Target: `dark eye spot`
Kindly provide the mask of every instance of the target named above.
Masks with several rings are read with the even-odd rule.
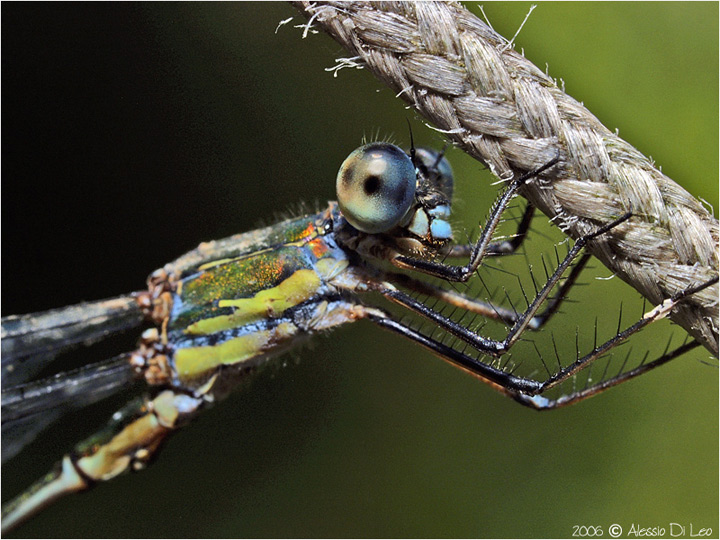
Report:
[[[363,187],[366,195],[371,195],[378,191],[380,187],[380,180],[377,176],[373,175],[369,176],[365,179]]]
[[[341,179],[342,183],[348,185],[352,183],[353,177],[355,173],[355,166],[350,165],[342,171]]]

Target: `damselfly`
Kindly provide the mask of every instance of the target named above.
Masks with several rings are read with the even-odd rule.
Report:
[[[3,319],[3,380],[17,385],[3,390],[3,450],[10,458],[41,428],[61,415],[124,388],[134,379],[144,380],[149,392],[117,412],[105,428],[80,444],[49,474],[4,509],[3,525],[7,530],[58,498],[127,472],[144,468],[168,435],[187,424],[196,415],[299,340],[355,320],[366,319],[409,338],[523,404],[540,409],[563,406],[592,396],[660,365],[697,345],[684,346],[631,370],[587,381],[583,388],[548,399],[543,394],[559,386],[651,322],[665,317],[674,306],[711,283],[681,292],[581,358],[548,371],[544,381],[516,375],[504,359],[526,330],[539,328],[554,313],[589,256],[582,257],[553,300],[550,295],[587,244],[633,217],[628,212],[577,241],[522,313],[482,302],[398,271],[416,271],[451,282],[468,282],[487,256],[513,253],[526,235],[533,209],[529,205],[512,240],[491,242],[504,210],[524,184],[558,164],[556,159],[510,182],[474,245],[451,247],[450,207],[453,189],[452,172],[442,154],[411,148],[409,155],[390,143],[370,143],[352,152],[337,173],[338,204],[332,203],[326,210],[255,231],[202,245],[150,275],[147,291],[100,302],[83,304],[45,313]],[[70,345],[92,341],[139,324],[145,319],[152,323],[136,351],[90,367],[37,382],[26,382],[47,360]],[[466,311],[502,320],[510,326],[506,337],[497,340],[484,337],[405,292],[400,287]],[[426,319],[452,339],[434,337],[435,332],[405,322],[366,299],[375,293]],[[449,265],[436,257],[469,257],[467,264]],[[382,269],[381,263],[390,263],[394,270]]]
[[[529,427],[522,422],[522,420],[518,420],[517,422],[511,422],[505,421],[501,422],[507,427],[507,433],[504,431],[496,430],[494,426],[490,429],[485,428],[485,429],[478,427],[478,430],[484,432],[484,439],[490,434],[492,434],[492,439],[496,441],[499,445],[504,447],[503,453],[507,452],[514,447],[514,443],[510,445],[509,441],[519,441],[519,434],[514,435],[510,435],[510,433],[517,433],[521,429],[525,430]],[[187,224],[185,225],[178,222],[172,224],[172,228],[176,229],[179,227],[190,227],[194,229],[194,232],[200,236],[198,240],[202,238],[203,236],[207,238],[215,236],[215,237],[220,236],[217,232],[210,234],[206,233],[208,232],[197,231],[197,227],[205,227],[203,220],[205,216],[201,215],[187,215],[188,212],[192,210],[191,204],[186,206],[178,207],[177,211],[181,213],[188,218],[183,220]],[[87,298],[98,297],[98,293],[94,292],[88,292],[83,288],[75,284],[71,284],[64,280],[59,280],[56,286],[61,287],[65,289],[74,289],[74,291],[68,291],[68,296],[73,295],[75,296],[72,298],[68,298],[68,302],[69,301],[79,300],[83,298]],[[562,454],[558,451],[554,452],[551,451],[550,441],[547,441],[547,444],[539,445],[543,448],[539,448],[533,444],[533,451],[529,453],[533,455],[528,457],[527,465],[530,466],[533,460],[537,460],[542,459],[541,456],[543,455],[547,455],[548,450],[550,454],[556,453],[557,455]],[[311,189],[303,189],[302,193],[298,194],[299,188],[301,186],[294,186],[292,185],[285,189],[290,192],[290,197],[293,199],[301,198],[306,199],[313,199],[315,191]],[[173,254],[180,253],[184,249],[191,246],[186,243],[190,242],[194,242],[197,240],[185,240],[186,244],[184,248],[167,248],[164,244],[164,240],[155,240],[154,243],[158,244],[163,243],[163,249],[172,250],[164,255],[155,255],[156,257],[160,257],[159,263],[169,259]],[[165,227],[164,223],[167,223],[167,221],[158,223],[158,230],[152,229],[148,227],[147,229],[149,234],[160,234],[158,235],[166,234],[166,236],[172,235],[173,236],[182,236],[187,233],[183,230],[176,230],[166,233],[163,227]],[[145,268],[151,268],[155,266],[155,263],[151,262],[149,265],[147,262],[140,263],[136,261],[131,261],[129,265],[135,267],[139,272],[143,272]],[[92,501],[98,494],[102,500],[103,493],[107,493],[107,490],[93,492],[93,498],[85,497],[76,501],[83,507],[89,500],[92,504]],[[531,423],[545,426],[544,431],[545,433],[549,433],[547,425],[545,419],[550,417],[537,417],[533,415]],[[479,399],[481,399],[487,395],[492,394],[488,392],[478,391],[473,391],[473,395],[476,396],[472,401],[475,402]],[[616,399],[614,394],[611,400],[601,400],[600,403],[594,403],[590,405],[598,405],[606,407],[611,406],[612,402]],[[257,175],[251,172],[247,176],[242,178],[243,183],[250,181],[247,183],[252,183],[253,180],[257,181]],[[108,294],[114,291],[132,290],[123,286],[114,285],[110,290],[100,294]],[[593,425],[594,430],[598,431],[598,428],[602,428],[604,426],[598,421],[598,417],[595,417],[595,419],[588,422]],[[275,204],[271,200],[268,206],[278,208],[283,208],[288,204],[285,202],[275,202]],[[490,404],[492,408],[492,403],[499,403],[503,410],[515,411],[515,409],[511,409],[505,406],[504,402],[500,401],[500,402],[493,401],[492,397],[490,397]],[[113,220],[116,213],[119,209],[114,209],[110,205],[110,211],[108,211],[108,219]],[[168,164],[165,159],[165,157],[159,156],[155,158],[159,163],[158,164],[162,163],[162,167],[164,168],[168,166]],[[556,420],[552,423],[558,422],[562,424],[567,421],[568,416],[555,416]],[[202,212],[206,215],[211,215],[216,207],[213,206],[203,207],[207,209]],[[140,281],[139,276],[132,277],[131,273],[127,279],[131,282],[136,284]],[[228,227],[232,230],[243,230],[244,225],[238,228],[236,224],[230,223],[229,222]],[[136,477],[134,479],[135,482],[139,481],[142,486],[143,482],[143,478],[147,475],[143,474]],[[322,351],[316,350],[314,354],[311,351],[308,357],[313,358],[319,356]],[[87,257],[80,258],[85,266],[91,266],[91,264]],[[647,380],[647,384],[644,380],[640,386],[646,385],[650,382],[650,386],[653,387],[653,377]],[[448,398],[451,402],[458,398],[457,394],[454,394],[454,389],[450,394],[452,397]],[[430,399],[442,408],[441,404],[437,403],[437,398],[434,396],[428,396],[428,399]],[[488,489],[488,483],[484,481],[477,484],[479,486],[482,484],[484,487],[484,491]],[[495,407],[490,409],[490,414],[496,415],[499,411]],[[359,328],[360,334],[364,334],[366,329],[368,333],[373,332],[369,329]],[[248,477],[248,473],[244,473],[244,474],[237,475],[245,481]],[[108,247],[114,244],[112,238],[108,237],[107,242]],[[97,280],[105,280],[104,274],[97,275]],[[564,485],[565,490],[569,484],[567,481],[560,481],[560,484]],[[199,513],[203,515],[196,516],[196,520],[198,518],[202,521],[205,514],[201,512]],[[648,401],[645,400],[648,398],[641,398],[643,405],[647,406]],[[528,441],[539,440],[531,435],[527,439]],[[125,256],[132,259],[131,250],[127,250],[127,255]],[[150,253],[149,249],[141,247],[140,249],[146,253]],[[284,384],[277,385],[276,383],[276,387],[284,388],[287,386]],[[497,463],[499,458],[495,457],[490,460]],[[48,249],[54,249],[54,246],[52,244],[48,244]],[[616,461],[617,458],[613,459],[613,457],[609,455],[608,460]],[[293,461],[297,458],[297,452],[293,451],[294,456]],[[329,460],[328,466],[332,467],[333,460]],[[483,452],[477,452],[476,456],[477,455],[487,455]],[[619,440],[625,440],[622,435],[618,435]],[[281,148],[281,145],[279,141],[276,141],[278,148]],[[601,284],[595,283],[592,288],[598,287]],[[51,307],[53,301],[49,300],[50,304],[44,307]],[[226,438],[218,433],[218,439]],[[567,441],[563,443],[563,447],[567,449]],[[140,496],[143,492],[142,488],[140,488],[138,496]],[[327,58],[323,57],[324,66],[327,62]],[[122,252],[119,254],[122,261],[124,258]],[[14,283],[23,283],[25,282],[16,280],[15,279]],[[185,466],[181,464],[178,468],[178,470],[182,469]],[[242,207],[239,205],[237,205],[238,211],[241,211]],[[617,424],[613,423],[613,432],[614,432]],[[421,401],[423,400],[418,400],[418,406],[422,406]],[[200,466],[192,466],[191,468],[196,469],[194,468],[200,469]],[[122,229],[120,222],[118,219],[118,227]],[[514,464],[518,464],[518,460],[512,460]],[[606,409],[604,416],[610,414]],[[552,67],[557,66],[557,60],[556,60]],[[167,183],[168,189],[171,187],[171,183]],[[218,205],[223,205],[222,201],[218,201]],[[255,147],[249,147],[252,148],[262,148],[258,145]],[[575,438],[574,441],[579,441],[581,438]],[[290,151],[294,143],[290,143],[291,145],[289,149]],[[68,255],[72,255],[72,251],[68,251]],[[6,286],[10,286],[10,282],[6,282]],[[508,439],[508,443],[506,445],[504,439]],[[614,313],[609,317],[613,318],[616,313]],[[538,471],[542,470],[541,467],[536,468]],[[245,490],[246,495],[240,495],[247,497],[247,490]],[[346,510],[343,510],[342,513],[346,515]],[[667,164],[667,157],[663,161]],[[463,406],[463,410],[467,410],[467,407]],[[377,431],[373,436],[373,437],[377,437]],[[545,482],[544,485],[548,486],[551,485]],[[161,498],[162,497],[157,497],[159,503]],[[495,492],[493,487],[489,490]],[[79,523],[81,521],[76,519],[76,523]],[[645,415],[645,420],[648,420],[647,415]],[[377,125],[377,121],[375,121],[373,125]],[[6,181],[10,178],[6,175]],[[629,388],[632,394],[633,388]],[[590,410],[596,410],[592,406]],[[374,417],[370,416],[369,415],[368,420]],[[514,506],[518,504],[516,499],[514,499],[516,502]],[[55,515],[53,519],[57,519],[57,515]],[[243,521],[248,522],[247,517]],[[10,264],[9,262],[6,258],[6,263]],[[27,473],[30,475],[34,475],[34,473]],[[531,481],[529,475],[528,477],[528,481]],[[315,498],[317,494],[315,495],[310,498]],[[362,130],[362,127],[357,130],[356,131]],[[157,148],[156,150],[152,153],[157,153]],[[105,174],[101,177],[105,179]],[[473,200],[473,204],[476,204],[475,200]],[[89,283],[90,287],[94,284]],[[491,481],[488,477],[487,482]],[[271,20],[275,21],[277,17]],[[268,181],[263,179],[264,183]],[[5,199],[6,202],[9,202],[8,199]],[[623,393],[620,393],[620,396],[623,396]],[[174,444],[172,450],[175,450]],[[58,305],[57,301],[53,302]],[[274,29],[274,21],[272,25]],[[120,136],[122,136],[122,132],[120,132]],[[28,480],[32,480],[32,478],[28,478]],[[607,290],[604,287],[603,291]],[[194,427],[197,429],[198,425]],[[244,490],[237,490],[242,492]],[[452,370],[447,370],[450,371],[452,374]],[[661,375],[664,376],[665,372]],[[69,39],[68,42],[72,42]],[[321,347],[325,349],[325,346]],[[419,374],[415,375],[419,377]],[[187,437],[185,441],[187,443]],[[379,497],[383,497],[380,494]],[[37,298],[35,301],[38,302]],[[405,382],[402,383],[404,386]],[[398,124],[400,122],[395,122]],[[255,205],[257,203],[252,203]],[[208,448],[208,453],[210,450]],[[112,201],[109,202],[112,204]],[[8,229],[5,230],[8,232]],[[569,451],[572,453],[572,450]],[[224,234],[228,234],[227,232]],[[87,280],[88,282],[91,280]],[[328,344],[328,348],[330,348]],[[586,411],[589,409],[585,409]],[[564,455],[566,453],[562,453]],[[195,456],[197,457],[197,453]],[[164,464],[164,460],[162,460]],[[498,488],[501,486],[497,486]],[[114,486],[112,489],[114,490]],[[613,308],[614,311],[614,305]],[[354,334],[354,328],[353,331]]]

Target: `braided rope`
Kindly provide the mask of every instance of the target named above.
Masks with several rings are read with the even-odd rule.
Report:
[[[631,210],[634,217],[589,244],[590,251],[612,271],[655,304],[692,285],[698,285],[718,275],[718,222],[691,194],[655,168],[645,156],[600,123],[585,107],[559,89],[553,80],[508,45],[508,41],[457,3],[426,2],[312,2],[301,0],[292,2],[309,20],[331,36],[402,98],[470,155],[487,165],[496,176],[506,179],[538,168],[559,154],[560,163],[524,188],[523,195],[575,239]],[[718,284],[697,293],[672,311],[671,318],[714,354],[718,355]]]

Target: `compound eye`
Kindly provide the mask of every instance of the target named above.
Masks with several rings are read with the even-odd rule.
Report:
[[[415,168],[409,156],[398,147],[388,143],[371,143],[354,150],[342,164],[337,176],[336,187],[339,206],[346,220],[358,230],[371,234],[386,232],[396,226],[405,216],[414,201],[416,185],[416,175]]]

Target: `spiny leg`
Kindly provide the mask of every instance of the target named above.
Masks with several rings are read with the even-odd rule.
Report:
[[[429,282],[412,277],[406,274],[383,272],[386,279],[418,293],[424,294],[469,312],[478,314],[484,317],[502,321],[508,324],[514,324],[520,315],[516,310],[475,299],[456,291],[446,289]],[[559,290],[542,313],[533,317],[529,327],[534,330],[541,328],[557,310],[589,259],[591,255],[583,255]],[[514,253],[520,246],[527,236],[534,213],[534,207],[528,202],[515,234],[508,239],[489,244],[487,251],[489,255],[506,255]],[[446,257],[468,257],[475,246],[472,244],[452,246]]]
[[[630,337],[655,321],[666,317],[675,306],[686,298],[718,282],[718,276],[697,286],[691,287],[677,293],[647,313],[638,321],[624,330],[617,332],[615,336],[598,346],[594,346],[591,352],[555,373],[542,384],[541,392],[551,389],[579,371],[598,358],[625,341]],[[636,374],[640,374],[652,368],[647,368]]]
[[[533,396],[516,392],[509,395],[523,405],[540,410],[550,410],[571,405],[598,394],[660,366],[700,346],[698,341],[693,340],[682,345],[671,351],[664,354],[650,362],[643,362],[638,367],[623,373],[624,362],[619,374],[608,379],[603,379],[599,382],[584,389],[567,394],[555,399],[548,399],[538,395]]]
[[[384,279],[395,284],[399,285],[412,291],[441,301],[447,304],[484,317],[502,321],[509,324],[514,323],[518,314],[513,310],[489,302],[485,302],[453,290],[449,290],[435,284],[400,273],[383,273]]]
[[[444,360],[478,378],[500,392],[513,397],[516,392],[526,393],[530,395],[536,394],[542,384],[537,381],[517,377],[509,373],[483,362],[449,346],[395,319],[392,315],[379,311],[368,316],[369,320],[382,327],[399,334],[423,346]]]
[[[385,277],[390,281],[413,291],[442,301],[450,305],[481,316],[511,324],[516,323],[520,315],[516,310],[475,299],[457,291],[445,289],[437,285],[404,274],[394,273],[384,273]],[[591,258],[591,254],[583,254],[575,265],[556,293],[548,302],[544,310],[531,318],[527,328],[537,330],[544,326],[553,315],[558,312],[561,305],[566,298],[571,288],[575,285],[580,274]]]
[[[488,253],[491,245],[493,235],[500,221],[502,214],[519,189],[531,178],[535,177],[556,164],[560,159],[556,157],[541,167],[512,181],[493,207],[488,220],[478,240],[471,251],[469,262],[463,266],[447,265],[441,262],[429,261],[422,259],[399,255],[391,260],[392,264],[404,269],[411,269],[451,281],[466,281],[472,276]]]
[[[513,398],[522,404],[537,409],[550,409],[568,405],[592,396],[662,365],[699,345],[695,342],[687,343],[649,363],[644,363],[633,369],[623,373],[624,365],[619,374],[582,390],[573,392],[554,400],[541,397],[542,393],[556,386],[620,344],[651,323],[667,316],[676,305],[691,295],[719,281],[717,277],[696,287],[689,288],[674,295],[649,312],[639,321],[614,336],[601,345],[594,347],[593,351],[560,370],[543,382],[529,378],[517,376],[468,355],[400,322],[387,313],[375,310],[367,317],[380,326],[404,336],[424,346],[443,359],[478,378],[500,392]],[[461,326],[435,313],[435,318],[431,319],[442,327],[445,331],[462,339],[466,331]],[[492,349],[492,345],[486,347],[486,342],[493,342],[477,335],[473,346],[482,354],[488,354]]]
[[[503,321],[509,324],[515,323],[520,315],[516,310],[510,309],[479,301],[467,301],[465,295],[460,295],[460,301],[453,298],[455,293],[418,280],[413,280],[412,284],[404,281],[412,279],[403,274],[396,274],[407,288],[441,299],[450,304],[481,315],[485,317]],[[563,282],[557,293],[548,303],[543,312],[534,316],[527,328],[538,330],[558,311],[563,301],[575,283],[591,257],[591,254],[583,254],[580,259],[573,267],[570,274]],[[492,243],[488,246],[487,255],[499,256],[513,254],[518,250],[526,238],[534,213],[534,206],[528,202],[519,223],[514,235],[508,239]],[[461,257],[469,257],[474,246],[473,244],[452,246],[447,256],[452,258]],[[414,282],[418,282],[422,285],[416,287]]]
[[[491,242],[488,246],[486,252],[487,255],[497,256],[513,254],[519,249],[527,237],[534,214],[535,209],[533,205],[528,201],[516,229],[515,233],[506,239],[495,242]],[[474,244],[453,245],[447,255],[450,258],[470,257],[475,246]]]
[[[503,340],[495,340],[486,338],[452,321],[389,284],[382,285],[375,289],[391,300],[396,302],[430,320],[455,336],[469,344],[482,353],[497,357],[507,352],[533,322],[534,318],[540,307],[547,299],[553,289],[569,266],[589,241],[605,233],[630,218],[632,214],[628,213],[616,220],[577,240],[566,256],[559,264],[556,269],[523,313],[517,317],[507,335]],[[551,307],[548,316],[557,309],[557,305]]]

